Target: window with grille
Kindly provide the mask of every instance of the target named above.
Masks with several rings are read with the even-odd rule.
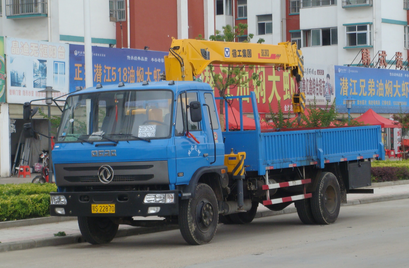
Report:
[[[6,15],[9,16],[23,15],[38,14],[47,14],[48,10],[47,9],[47,0],[6,0]],[[1,5],[0,7],[0,11],[1,9]]]
[[[337,3],[337,1],[335,0],[301,0],[302,8],[309,7],[327,6],[332,5],[336,5]]]
[[[344,7],[363,6],[368,6],[372,5],[372,0],[343,0],[342,5]]]
[[[110,0],[109,3],[110,21],[115,21],[113,22],[120,21],[126,21],[125,1],[126,0]]]

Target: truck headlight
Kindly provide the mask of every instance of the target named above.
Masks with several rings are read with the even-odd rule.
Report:
[[[160,193],[162,194],[147,194],[144,199],[144,203],[174,203],[174,193],[168,194]]]
[[[51,205],[65,205],[67,204],[67,200],[65,196],[63,195],[51,195],[50,197],[50,201]]]

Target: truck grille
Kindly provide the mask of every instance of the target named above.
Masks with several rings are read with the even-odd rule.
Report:
[[[152,174],[148,174],[150,175],[125,175],[115,176],[113,180],[113,182],[125,182],[142,181],[146,181],[151,179],[155,176]],[[66,176],[68,177],[64,177],[64,179],[72,183],[84,183],[95,182],[99,182],[99,180],[98,176]]]
[[[58,186],[74,186],[78,185],[87,186],[95,186],[103,184],[99,177],[99,169],[103,166],[112,168],[114,175],[112,181],[104,185],[146,185],[169,184],[168,164],[167,161],[146,161],[142,162],[114,162],[78,164],[55,164],[56,182]]]

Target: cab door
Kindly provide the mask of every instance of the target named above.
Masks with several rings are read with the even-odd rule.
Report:
[[[192,101],[200,101],[199,92],[193,91],[188,91],[180,94],[177,98],[175,129],[175,144],[176,156],[177,184],[188,184],[195,171],[201,167],[209,166],[209,152],[208,148],[209,138],[205,131],[204,120],[200,122],[192,122],[190,118],[190,111],[186,104],[188,104]],[[203,106],[201,106],[203,118],[204,116]]]

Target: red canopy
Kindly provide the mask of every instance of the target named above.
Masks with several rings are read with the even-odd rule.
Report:
[[[236,109],[233,107],[229,107],[228,109],[229,129],[240,129],[240,112]],[[255,120],[243,115],[243,129],[246,130],[255,130]],[[260,124],[261,129],[270,129],[274,128],[273,126],[268,124],[264,121],[261,121]]]
[[[355,119],[356,121],[371,125],[381,125],[382,128],[401,128],[401,126],[399,122],[390,120],[383,117],[375,112],[371,109],[368,110],[368,111],[363,114],[359,117]]]

